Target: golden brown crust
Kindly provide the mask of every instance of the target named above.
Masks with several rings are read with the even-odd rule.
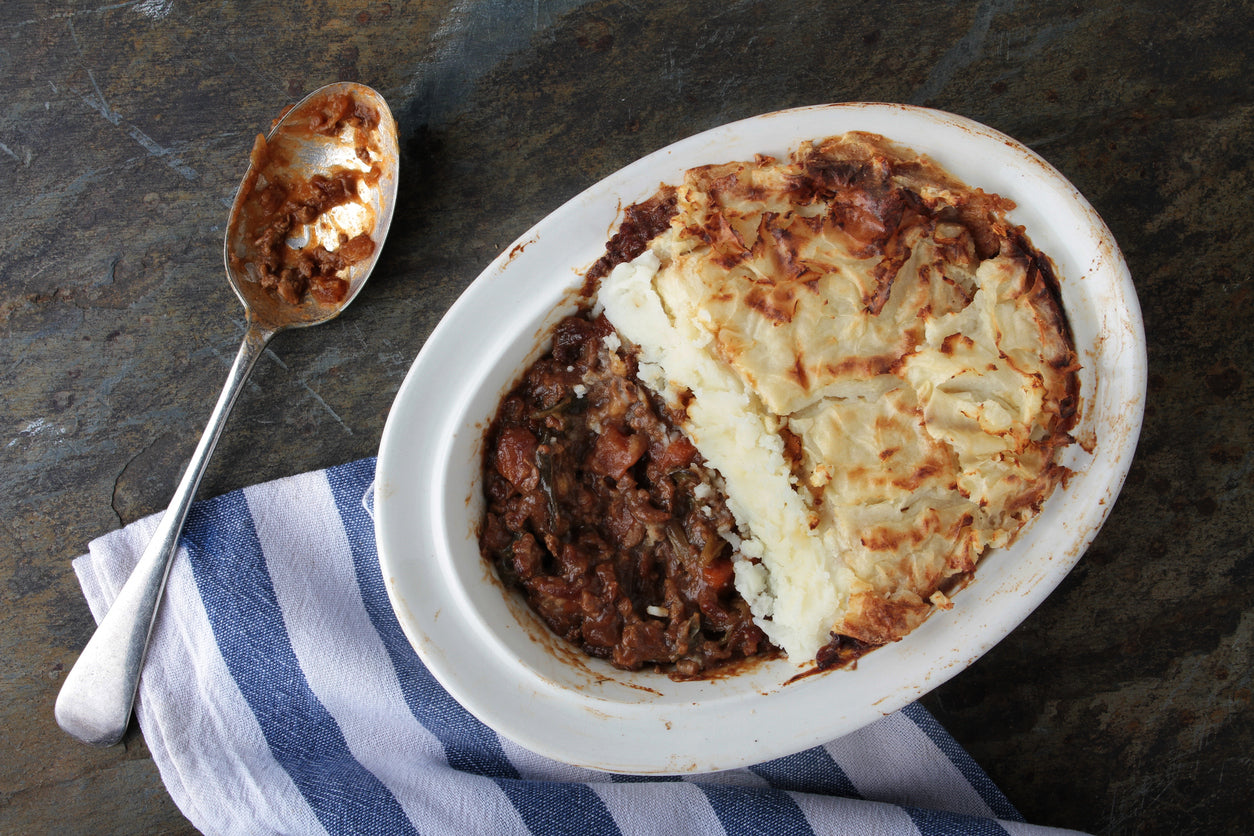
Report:
[[[788,529],[778,510],[801,498],[803,509],[786,511],[810,536],[757,544],[762,558],[737,564],[737,581],[768,634],[790,653],[814,653],[830,632],[872,646],[900,638],[947,598],[934,596],[973,569],[985,549],[1010,543],[1066,472],[1054,461],[1076,420],[1078,366],[1052,265],[1007,218],[1013,202],[964,185],[927,158],[871,134],[853,133],[804,144],[785,162],[766,157],[691,169],[675,190],[676,210],[670,229],[650,244],[657,272],[628,293],[657,296],[634,313],[627,295],[606,307],[612,321],[629,340],[645,345],[656,382],[695,393],[687,424],[704,456],[724,472],[749,539]],[[702,418],[702,399],[741,404],[770,435],[746,449],[743,420],[735,444],[720,438],[719,415]],[[817,639],[804,617],[789,625],[795,608],[821,610],[827,620]],[[817,603],[811,589],[819,576],[836,591]],[[655,319],[634,331],[626,325],[648,307]],[[735,460],[749,451],[763,463],[755,469]],[[666,349],[666,341],[688,344],[681,352]]]

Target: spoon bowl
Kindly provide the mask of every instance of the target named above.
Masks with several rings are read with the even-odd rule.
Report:
[[[321,87],[282,114],[264,140],[264,152],[260,136],[250,156],[250,164],[233,199],[224,242],[224,261],[229,283],[251,316],[276,330],[320,324],[336,316],[353,300],[372,271],[389,228],[397,193],[399,153],[396,124],[381,94],[361,84],[342,82]],[[376,244],[369,256],[346,266],[344,277],[348,284],[346,297],[336,303],[326,303],[308,295],[297,304],[285,302],[261,284],[255,261],[250,257],[256,245],[252,235],[258,226],[257,199],[274,181],[307,182],[316,177],[331,178],[338,172],[358,172],[357,199],[331,207],[300,229],[293,229],[287,243],[294,249],[318,247],[334,251],[341,242],[367,233]],[[377,115],[377,126],[369,129],[352,123],[339,126],[327,116],[329,103],[343,102],[349,96],[357,109]],[[321,132],[310,125],[326,126]]]
[[[224,248],[227,276],[246,311],[246,333],[208,424],[149,545],[64,682],[55,705],[55,717],[62,729],[84,742],[105,747],[120,741],[128,726],[151,631],[183,526],[208,462],[238,394],[271,338],[283,329],[315,325],[336,317],[356,296],[375,265],[390,224],[395,201],[399,163],[396,124],[382,96],[362,84],[340,83],[321,87],[283,114],[267,136],[257,138],[228,220]]]

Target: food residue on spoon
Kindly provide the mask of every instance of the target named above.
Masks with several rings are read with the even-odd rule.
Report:
[[[377,244],[367,231],[372,224],[359,222],[360,214],[369,214],[369,207],[362,197],[362,185],[373,187],[381,177],[378,142],[379,112],[358,100],[347,90],[306,105],[300,119],[290,119],[283,129],[267,138],[259,133],[250,154],[250,170],[240,191],[240,240],[249,243],[248,258],[232,250],[229,256],[232,268],[248,276],[281,302],[296,306],[308,301],[336,306],[345,300],[349,292],[348,267],[372,257]],[[353,164],[330,167],[319,173],[303,176],[299,150],[316,137],[341,137],[352,142]],[[357,212],[333,211],[353,204]]]

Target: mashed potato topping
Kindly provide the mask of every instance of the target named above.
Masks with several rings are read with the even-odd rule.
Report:
[[[902,637],[938,606],[949,607],[946,591],[973,570],[985,548],[1008,545],[1065,472],[1054,460],[1076,418],[1076,362],[1051,265],[1005,217],[1011,202],[962,185],[928,159],[873,135],[855,133],[803,145],[785,162],[768,157],[691,169],[676,189],[677,213],[644,253],[603,277],[597,299],[617,333],[637,355],[639,380],[667,401],[700,454],[719,474],[738,530],[723,532],[737,547],[734,582],[765,634],[797,662],[810,659],[842,636],[873,647]]]

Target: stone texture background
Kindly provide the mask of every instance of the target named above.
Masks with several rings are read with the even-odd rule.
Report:
[[[537,0],[246,3],[151,0],[97,5],[6,1],[0,20],[0,659],[0,831],[169,833],[191,830],[167,796],[138,732],[110,751],[89,750],[61,734],[51,716],[59,682],[94,628],[69,564],[93,537],[163,508],[210,410],[242,333],[242,314],[221,273],[222,227],[252,139],[284,105],[330,80],[360,80],[381,90],[402,128],[403,172],[397,218],[375,277],[344,317],[315,330],[278,337],[240,400],[202,487],[202,496],[374,454],[395,389],[440,315],[497,252],[567,198],[635,158],[702,129],[765,111],[830,101],[881,100],[933,105],[977,119],[1028,143],[1070,178],[1109,223],[1127,256],[1143,307],[1149,341],[1150,400],[1138,458],[1108,524],[1078,568],[1040,610],[977,664],[923,700],[1032,821],[1110,834],[1247,832],[1254,826],[1250,649],[1254,631],[1254,471],[1250,253],[1254,250],[1253,7],[1240,2],[820,2]]]

